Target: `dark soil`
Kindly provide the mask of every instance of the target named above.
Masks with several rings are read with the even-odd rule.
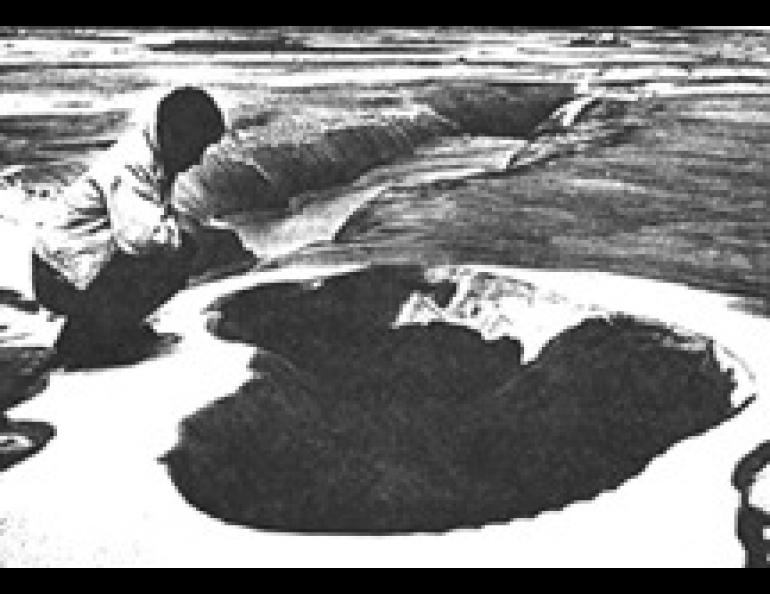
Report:
[[[174,484],[191,504],[216,518],[250,527],[295,532],[378,534],[449,530],[533,516],[617,488],[677,442],[715,426],[731,416],[732,380],[721,371],[710,348],[697,352],[676,348],[677,336],[666,328],[625,318],[588,321],[552,340],[534,364],[521,366],[519,344],[509,339],[485,343],[474,331],[443,325],[390,329],[390,323],[413,290],[430,291],[440,303],[452,293],[447,286],[426,286],[415,268],[382,267],[327,281],[321,289],[286,283],[239,293],[221,303],[212,329],[219,337],[251,343],[265,349],[253,361],[255,376],[234,394],[219,400],[183,421],[180,442],[164,459]]]

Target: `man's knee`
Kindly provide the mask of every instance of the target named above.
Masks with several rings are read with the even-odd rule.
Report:
[[[179,258],[186,260],[191,260],[195,258],[199,251],[199,241],[196,236],[183,230],[180,234],[181,238],[181,245],[177,252]]]
[[[197,241],[191,236],[184,233],[180,249],[144,257],[116,254],[87,289],[81,292],[37,255],[33,255],[33,287],[39,303],[56,314],[89,320],[96,324],[103,318],[110,323],[138,323],[177,293],[185,288],[192,274],[198,251]]]
[[[185,238],[180,248],[140,258],[127,255],[117,255],[95,282],[90,291],[99,302],[110,305],[110,310],[118,317],[127,322],[140,322],[180,291],[186,288],[192,272],[192,264],[197,250],[194,243]]]

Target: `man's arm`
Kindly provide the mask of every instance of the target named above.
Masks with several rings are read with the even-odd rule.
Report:
[[[112,185],[106,192],[107,205],[113,228],[115,240],[120,250],[132,255],[144,255],[160,250],[178,249],[181,244],[181,230],[178,222],[171,212],[160,203],[160,190],[149,175],[139,169],[127,167],[123,176],[115,178]]]

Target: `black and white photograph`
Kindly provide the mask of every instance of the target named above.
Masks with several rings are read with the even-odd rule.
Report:
[[[770,26],[0,26],[0,28],[0,568],[768,568],[770,557]]]

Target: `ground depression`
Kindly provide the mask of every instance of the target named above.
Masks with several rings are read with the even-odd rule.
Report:
[[[230,523],[256,528],[296,532],[382,534],[448,530],[529,517],[617,488],[677,442],[720,424],[736,412],[729,401],[735,382],[718,365],[711,342],[692,339],[661,325],[619,316],[589,316],[548,341],[532,362],[523,364],[521,343],[503,336],[493,340],[468,324],[433,322],[423,311],[415,316],[415,324],[404,323],[405,308],[419,295],[439,312],[456,306],[458,286],[450,280],[433,278],[417,267],[381,266],[317,282],[268,285],[232,295],[217,304],[210,328],[220,338],[255,344],[254,377],[235,393],[215,401],[183,421],[178,444],[164,457],[171,479],[187,501],[207,514]],[[485,282],[500,285],[485,296],[513,308],[515,288],[509,280],[486,277]],[[485,306],[477,300],[463,303],[470,321]],[[516,327],[513,313],[502,321]]]

